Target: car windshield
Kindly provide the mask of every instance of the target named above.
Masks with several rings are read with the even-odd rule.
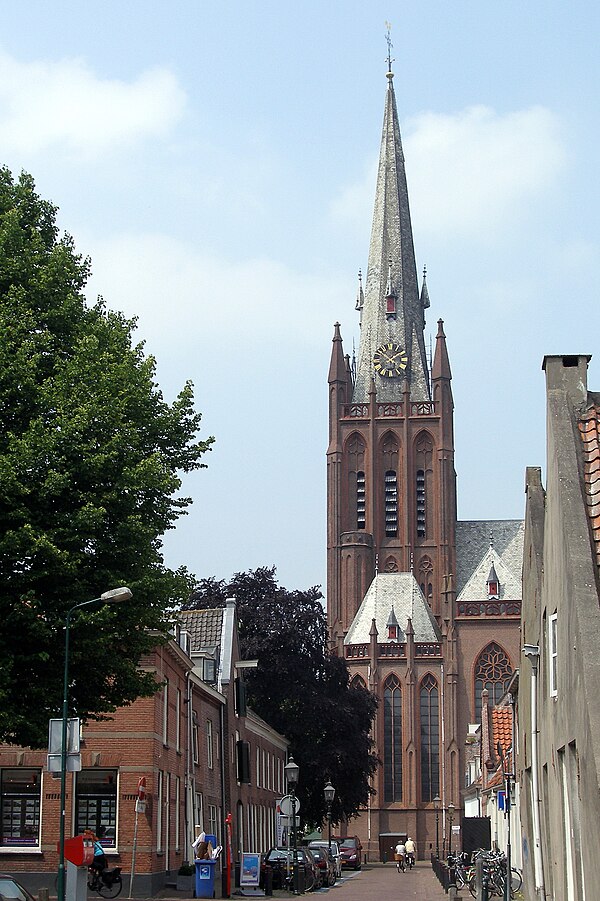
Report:
[[[18,901],[29,901],[29,898],[25,891],[10,878],[0,877],[0,896],[9,899],[18,899]]]
[[[344,839],[341,843],[341,848],[345,850],[354,850],[356,847],[356,839]]]

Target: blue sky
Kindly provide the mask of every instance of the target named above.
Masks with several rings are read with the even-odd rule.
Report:
[[[545,353],[592,353],[588,386],[600,390],[598,339],[599,213],[598,5],[591,2],[340,2],[52,2],[4,4],[0,54],[0,162],[33,173],[40,193],[60,206],[59,222],[94,265],[88,296],[103,295],[109,306],[139,317],[137,336],[157,358],[159,382],[168,400],[191,377],[205,434],[217,437],[206,469],[185,480],[185,491],[194,497],[193,510],[165,540],[166,564],[219,578],[271,563],[289,589],[325,583],[325,456],[327,437],[327,374],[334,322],[339,319],[347,352],[359,335],[354,306],[358,269],[366,266],[385,89],[385,21],[391,21],[396,94],[405,152],[418,269],[427,266],[431,306],[426,334],[435,335],[437,318],[444,318],[453,377],[460,519],[520,518],[524,511],[524,467],[545,464],[545,408],[542,360]]]

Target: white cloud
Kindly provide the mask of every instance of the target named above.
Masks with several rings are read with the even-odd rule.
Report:
[[[22,63],[5,54],[0,54],[0,129],[4,150],[30,155],[59,149],[73,155],[95,157],[143,138],[165,135],[182,115],[186,98],[174,75],[164,68],[154,68],[144,72],[131,82],[100,78],[80,59],[67,59],[55,62]]]
[[[282,263],[264,258],[234,261],[201,254],[196,246],[164,235],[122,235],[106,240],[89,240],[82,242],[90,249],[93,271],[86,295],[92,300],[101,293],[111,308],[120,310],[128,316],[139,315],[139,335],[148,341],[148,351],[154,353],[166,346],[184,349],[214,341],[217,334],[237,348],[248,347],[254,354],[266,352],[271,341],[283,340],[302,352],[302,348],[320,346],[332,333],[336,312],[347,305],[347,282],[332,276],[315,276],[288,268]]]
[[[403,135],[411,208],[416,226],[421,230],[436,234],[476,237],[517,218],[534,199],[548,189],[563,167],[565,158],[559,120],[550,110],[539,106],[502,115],[485,106],[473,106],[453,115],[424,113],[411,119],[403,130]],[[363,181],[345,189],[332,205],[332,216],[338,221],[361,223],[372,207],[375,184],[376,163],[372,161]]]

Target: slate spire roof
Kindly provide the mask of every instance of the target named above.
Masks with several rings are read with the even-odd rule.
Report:
[[[368,402],[370,381],[373,375],[373,355],[384,342],[399,343],[409,356],[406,372],[412,400],[430,400],[428,369],[424,338],[424,309],[429,303],[427,289],[419,293],[404,161],[393,83],[393,72],[387,71],[388,79],[368,266],[361,312],[361,334],[357,372],[353,396],[353,402]],[[377,379],[377,399],[381,401],[398,401],[400,392],[398,379]],[[386,296],[391,294],[396,298],[396,314],[387,316]]]

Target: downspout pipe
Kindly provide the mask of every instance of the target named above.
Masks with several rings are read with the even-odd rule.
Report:
[[[541,899],[546,899],[545,890],[541,846],[540,807],[538,744],[538,716],[537,711],[538,671],[540,650],[538,645],[525,645],[522,652],[529,658],[531,666],[531,762],[532,776],[532,790],[533,800],[532,809],[534,849],[534,870],[536,895]]]

